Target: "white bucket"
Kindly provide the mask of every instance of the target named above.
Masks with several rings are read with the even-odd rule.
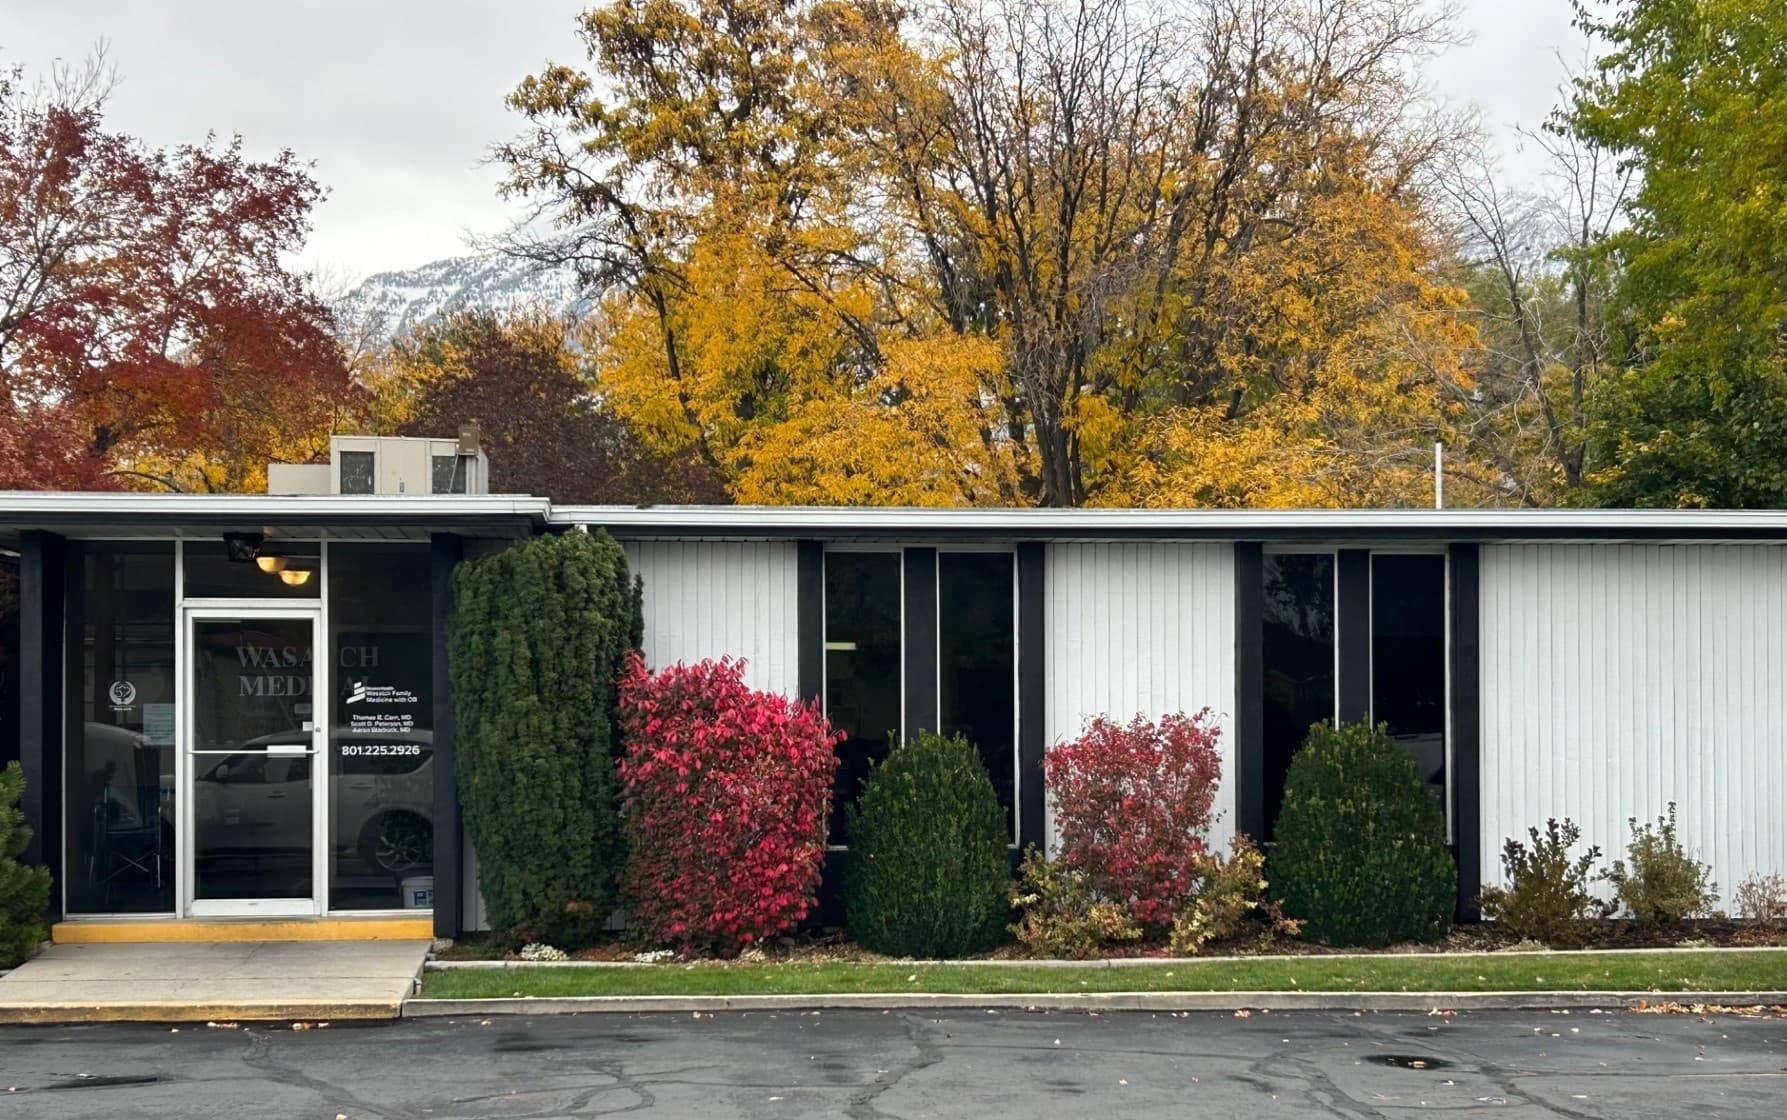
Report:
[[[433,876],[414,876],[401,879],[400,883],[401,907],[427,909],[432,907]]]

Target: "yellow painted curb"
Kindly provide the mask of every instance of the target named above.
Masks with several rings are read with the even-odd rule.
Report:
[[[107,1022],[223,1023],[281,1021],[384,1021],[399,1018],[402,1003],[388,1000],[339,1000],[314,1002],[276,1001],[241,1003],[199,1003],[170,1001],[115,1002],[101,1003],[62,1002],[21,1004],[0,1004],[0,1024],[61,1024]]]
[[[62,944],[292,941],[419,940],[433,938],[432,916],[412,918],[337,918],[274,920],[217,920],[181,919],[142,921],[116,920],[64,921],[52,926],[51,941]]]

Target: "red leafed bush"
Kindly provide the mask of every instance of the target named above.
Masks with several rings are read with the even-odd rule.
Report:
[[[1207,845],[1201,832],[1209,825],[1221,767],[1217,742],[1220,732],[1207,708],[1191,716],[1170,713],[1155,724],[1139,715],[1125,727],[1098,716],[1078,739],[1052,748],[1045,757],[1045,779],[1060,840],[1059,858],[1067,867],[1084,873],[1095,893],[1127,906],[1135,920],[1158,931],[1170,925],[1188,897],[1196,890]]]
[[[628,855],[623,886],[633,923],[654,942],[730,954],[782,931],[806,916],[813,904],[824,858],[837,740],[818,708],[749,688],[743,681],[744,662],[728,659],[673,666],[653,675],[634,653],[620,679],[618,712],[627,752],[619,764]]]

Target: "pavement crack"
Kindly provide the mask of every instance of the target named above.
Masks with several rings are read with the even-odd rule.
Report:
[[[602,1089],[591,1090],[573,1101],[573,1110],[580,1110],[599,1094],[619,1090],[632,1093],[635,1098],[634,1103],[620,1107],[599,1109],[588,1114],[593,1116],[606,1115],[617,1115],[648,1109],[656,1105],[657,1096],[649,1087],[646,1079],[627,1074],[620,1061],[601,1060],[589,1062],[589,1068],[613,1079],[615,1085]]]
[[[899,1016],[905,1033],[915,1052],[911,1060],[892,1066],[884,1073],[878,1074],[869,1087],[852,1096],[844,1113],[853,1120],[897,1120],[891,1114],[881,1111],[877,1105],[878,1100],[908,1077],[940,1063],[945,1055],[939,1040],[942,1029],[907,1011]]]
[[[1279,1052],[1259,1058],[1248,1066],[1249,1072],[1263,1077],[1271,1072],[1285,1074],[1304,1083],[1306,1101],[1324,1113],[1346,1120],[1357,1120],[1362,1117],[1384,1118],[1387,1114],[1343,1089],[1310,1055],[1310,1047],[1327,1047],[1331,1041],[1324,1039],[1311,1039],[1295,1047],[1289,1053]],[[1373,1028],[1360,1025],[1358,1029],[1360,1036],[1381,1033]]]
[[[1345,1120],[1358,1120],[1362,1117],[1383,1119],[1386,1114],[1347,1093],[1313,1060],[1302,1054],[1279,1054],[1250,1063],[1248,1070],[1263,1077],[1268,1071],[1265,1067],[1270,1066],[1272,1071],[1302,1082],[1306,1101],[1324,1113]],[[1270,1092],[1269,1084],[1255,1080],[1256,1086]]]
[[[274,1040],[282,1036],[244,1031],[246,1045],[242,1058],[244,1064],[261,1072],[274,1082],[315,1092],[322,1096],[325,1103],[340,1112],[355,1110],[356,1117],[381,1118],[385,1120],[421,1120],[421,1114],[401,1107],[395,1109],[365,1100],[345,1086],[310,1076],[298,1068],[274,1058]]]

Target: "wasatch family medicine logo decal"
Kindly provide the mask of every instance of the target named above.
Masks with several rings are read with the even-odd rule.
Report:
[[[135,704],[138,693],[137,687],[130,681],[126,680],[118,680],[111,683],[108,690],[109,699],[114,707],[127,708]]]
[[[356,712],[349,719],[349,732],[356,733],[407,732],[414,729],[416,718],[414,708],[420,703],[417,694],[412,690],[389,685],[375,685],[363,680],[351,681],[344,705],[358,705],[370,708],[396,707],[398,711],[382,711],[364,714]]]
[[[386,705],[412,705],[418,703],[418,697],[414,691],[389,685],[374,685],[362,680],[352,682],[349,693],[344,703],[349,704]]]

